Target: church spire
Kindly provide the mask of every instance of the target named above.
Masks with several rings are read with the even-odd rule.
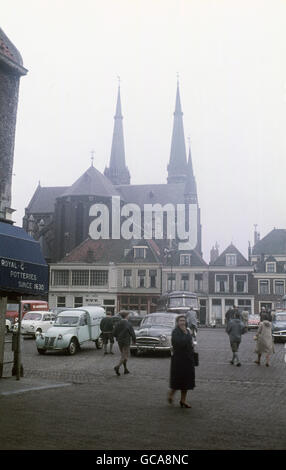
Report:
[[[175,108],[171,146],[170,160],[167,168],[168,172],[168,183],[178,183],[186,181],[187,169],[186,152],[184,132],[183,123],[183,113],[181,107],[180,93],[179,86],[179,81],[177,81],[177,87]]]
[[[184,194],[186,199],[191,203],[197,203],[198,201],[197,193],[197,189],[195,177],[194,175],[192,162],[191,151],[190,142],[189,145],[189,150],[187,168],[187,176],[185,186]]]
[[[130,174],[125,162],[125,150],[124,143],[123,126],[122,122],[123,118],[121,108],[120,84],[119,82],[118,88],[116,108],[116,112],[114,118],[114,126],[110,159],[109,168],[105,168],[104,175],[108,177],[111,182],[115,185],[126,184],[130,184]]]

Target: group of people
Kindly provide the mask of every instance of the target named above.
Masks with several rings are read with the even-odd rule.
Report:
[[[124,374],[129,374],[130,372],[127,367],[127,362],[130,350],[131,340],[134,344],[136,341],[136,336],[133,328],[131,324],[127,320],[129,312],[127,311],[121,311],[120,314],[120,318],[116,317],[112,317],[111,313],[107,311],[107,315],[101,320],[100,327],[102,334],[104,350],[104,355],[108,354],[108,342],[109,344],[109,353],[113,355],[114,338],[117,340],[121,355],[119,363],[114,367],[114,370],[117,375],[120,376],[120,368],[122,364],[124,369]]]
[[[198,326],[196,312],[191,308],[186,314],[178,315],[176,319],[176,325],[172,333],[172,349],[170,373],[170,388],[167,399],[168,403],[172,406],[176,391],[181,391],[180,402],[181,408],[191,408],[191,406],[186,400],[188,390],[194,389],[195,385],[195,351],[196,337]],[[109,313],[101,322],[100,327],[102,331],[104,350],[104,354],[108,354],[108,342],[110,346],[109,354],[113,354],[114,337],[116,338],[121,354],[119,362],[114,368],[116,375],[120,376],[120,368],[123,364],[124,374],[130,374],[127,366],[127,362],[130,350],[131,340],[135,345],[136,339],[134,330],[132,326],[128,321],[128,311],[124,311],[120,313],[120,318],[113,317]],[[232,358],[230,362],[232,365],[241,366],[238,353],[242,335],[247,331],[248,313],[246,310],[240,313],[238,307],[234,306],[228,310],[225,317],[226,325],[226,332],[228,333],[232,352]],[[269,315],[266,311],[262,310],[260,317],[260,322],[257,333],[254,338],[256,341],[256,346],[255,351],[257,354],[256,364],[260,365],[262,354],[265,353],[266,357],[266,366],[269,367],[270,356],[274,351],[271,327],[271,322],[269,319]]]
[[[226,331],[229,336],[230,344],[233,355],[230,362],[232,365],[241,366],[241,364],[238,356],[238,352],[241,341],[241,337],[248,329],[248,312],[244,311],[240,313],[237,306],[234,306],[233,309],[228,310],[225,317],[226,323]],[[261,365],[261,357],[264,352],[266,356],[266,361],[265,365],[269,368],[270,355],[274,352],[274,348],[272,336],[271,319],[271,313],[266,311],[266,310],[263,306],[260,315],[260,322],[257,333],[254,337],[256,344],[255,351],[257,354],[257,360],[255,360],[256,365]],[[243,314],[247,313],[247,315]]]

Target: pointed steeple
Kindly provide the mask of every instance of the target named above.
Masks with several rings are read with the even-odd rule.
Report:
[[[193,171],[192,159],[191,154],[191,148],[189,145],[189,151],[187,167],[187,177],[184,191],[185,199],[188,199],[189,204],[190,203],[197,203],[198,201],[197,193],[197,189],[195,177]]]
[[[179,80],[177,83],[176,102],[175,107],[173,128],[172,137],[170,159],[167,169],[168,171],[168,177],[167,179],[168,183],[180,183],[186,181],[187,169],[186,152],[184,132],[183,123],[183,113],[181,107],[180,93],[179,86]]]
[[[126,184],[130,184],[130,174],[125,162],[125,150],[124,143],[123,126],[122,122],[123,118],[121,110],[120,84],[119,83],[117,97],[116,112],[114,118],[114,126],[113,135],[109,168],[105,168],[104,175],[115,185]]]

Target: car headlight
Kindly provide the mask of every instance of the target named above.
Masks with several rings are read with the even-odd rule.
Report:
[[[58,340],[62,340],[63,337],[62,334],[59,334],[58,336]]]
[[[165,335],[161,335],[160,338],[161,342],[164,343],[167,341],[167,337]]]

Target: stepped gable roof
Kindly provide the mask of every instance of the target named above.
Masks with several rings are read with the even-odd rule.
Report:
[[[66,186],[60,187],[41,187],[39,184],[26,210],[30,213],[37,213],[41,214],[46,213],[53,213],[55,209],[55,205],[57,197],[59,197],[65,192],[67,188]]]
[[[118,192],[109,180],[92,165],[88,169],[79,179],[62,194],[63,197],[70,196],[97,196],[106,197],[119,196]]]
[[[104,264],[112,262],[117,263],[134,263],[134,262],[142,264],[146,263],[159,262],[158,255],[157,257],[153,246],[151,247],[148,240],[126,240],[122,239],[118,240],[110,239],[101,239],[97,240],[91,239],[87,239],[76,247],[65,257],[60,261],[63,263],[71,262],[72,263],[83,263]],[[133,250],[134,246],[147,246],[146,258],[142,259],[140,258],[134,259]]]
[[[13,69],[17,74],[22,75],[26,74],[27,70],[23,66],[23,61],[21,56],[19,52],[13,44],[9,39],[0,27],[0,63],[4,64],[8,67]]]
[[[277,255],[281,254],[286,255],[286,229],[274,229],[255,244],[252,250],[252,254],[255,255],[263,254],[268,255]]]
[[[229,269],[230,268],[241,267],[245,266],[246,267],[251,267],[251,265],[248,261],[235,246],[231,243],[221,254],[214,262],[210,262],[210,266],[224,266]],[[226,265],[226,255],[228,254],[236,254],[237,256],[237,262],[235,266],[232,266]]]
[[[184,191],[185,183],[175,183],[173,184],[153,184],[131,185],[124,185],[116,186],[116,188],[125,201],[131,203],[137,204],[139,207],[143,208],[144,204],[161,204],[163,205],[169,203],[176,205],[177,204],[182,204],[185,202],[184,195]]]

